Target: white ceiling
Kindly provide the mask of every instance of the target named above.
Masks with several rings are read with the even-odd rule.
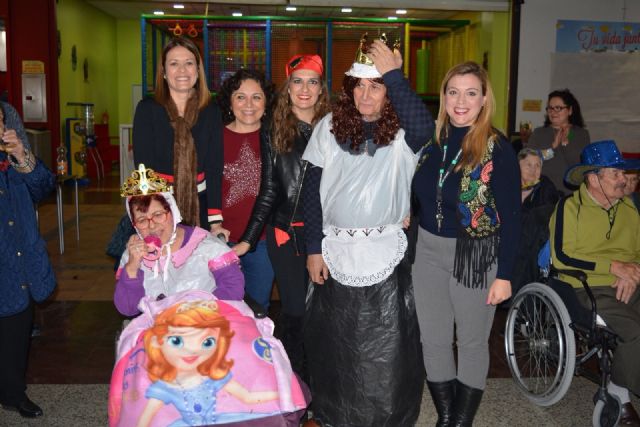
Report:
[[[283,16],[313,18],[340,18],[344,17],[361,18],[384,18],[395,15],[396,9],[407,9],[407,14],[397,16],[406,18],[443,20],[448,19],[460,11],[468,10],[479,11],[508,11],[510,0],[339,0],[264,0],[220,0],[215,2],[197,1],[182,2],[170,0],[157,0],[153,1],[137,0],[84,0],[115,18],[138,19],[141,14],[151,14],[156,10],[163,10],[165,14],[230,16],[232,12],[242,12],[244,16]],[[352,13],[346,14],[341,12],[341,7],[352,7]],[[297,7],[296,12],[289,12],[284,9],[288,5]],[[173,9],[174,2],[185,5],[184,9]],[[322,3],[322,7],[315,6]]]

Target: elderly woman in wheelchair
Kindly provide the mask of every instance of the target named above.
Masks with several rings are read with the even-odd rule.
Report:
[[[559,202],[550,222],[550,244],[551,274],[547,284],[532,283],[524,287],[514,298],[507,317],[505,344],[508,363],[516,383],[528,399],[539,406],[549,406],[559,401],[568,390],[574,371],[601,384],[594,397],[595,409],[593,415],[593,426],[640,425],[640,420],[630,401],[629,391],[640,395],[640,295],[636,291],[640,276],[640,217],[632,203],[624,194],[624,170],[638,167],[623,159],[613,141],[602,141],[590,144],[582,152],[581,163],[567,170],[565,181],[581,186],[573,195]],[[596,375],[584,368],[586,362],[597,356],[600,373]]]
[[[115,287],[114,302],[118,310],[125,316],[138,315],[138,304],[144,296],[162,298],[181,291],[196,289],[212,292],[218,298],[228,300],[242,300],[244,293],[244,278],[241,271],[238,258],[225,243],[200,227],[180,224],[182,218],[173,195],[165,180],[159,176],[151,169],[147,169],[141,164],[123,184],[121,194],[126,200],[126,209],[136,232],[129,240],[116,273],[117,282]]]
[[[127,197],[126,209],[137,233],[130,238],[118,270],[114,301],[119,311],[126,316],[136,315],[119,337],[109,396],[109,426],[195,426],[221,424],[228,426],[298,426],[309,399],[306,387],[294,374],[282,344],[273,337],[274,324],[256,304],[253,308],[243,302],[244,280],[237,257],[223,241],[201,228],[180,224],[181,217],[175,201],[164,180],[153,171],[141,165],[123,185],[122,195]]]

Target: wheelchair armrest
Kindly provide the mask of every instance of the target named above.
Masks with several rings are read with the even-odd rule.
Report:
[[[554,269],[555,272],[559,274],[563,274],[569,276],[570,276],[578,280],[584,284],[587,280],[587,276],[586,273],[580,270],[564,269]]]
[[[254,317],[257,319],[265,318],[268,315],[267,310],[254,300],[250,295],[245,293],[245,295],[243,299],[246,304],[251,308],[254,313]]]
[[[591,327],[593,331],[597,324],[597,307],[595,298],[587,282],[587,274],[583,271],[579,270],[567,269],[557,269],[553,269],[554,274],[561,274],[569,276],[574,278],[578,280],[582,283],[584,289],[590,301],[591,305]]]

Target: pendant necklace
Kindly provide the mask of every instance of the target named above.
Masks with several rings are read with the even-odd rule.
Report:
[[[462,149],[459,149],[455,157],[445,172],[445,163],[447,152],[448,145],[445,143],[443,147],[443,155],[441,164],[439,170],[439,176],[437,184],[436,205],[436,211],[435,220],[436,218],[438,232],[440,232],[442,224],[444,217],[442,213],[442,191],[444,183],[446,179],[454,169],[462,153]]]
[[[188,422],[192,425],[199,425],[206,419],[210,412],[215,412],[216,402],[216,392],[213,386],[205,380],[200,384],[190,388],[185,388],[181,382],[176,377],[175,381],[181,392],[187,414],[180,411],[184,418],[189,418]]]

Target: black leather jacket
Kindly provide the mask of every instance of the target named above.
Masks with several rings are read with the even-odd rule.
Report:
[[[302,221],[302,213],[300,192],[303,178],[302,174],[306,167],[306,161],[303,166],[302,157],[308,142],[301,134],[295,138],[292,152],[274,155],[273,179],[276,185],[276,198],[274,205],[271,221],[271,225],[283,230],[287,230],[291,222],[298,222]]]
[[[241,240],[250,243],[253,248],[264,225],[270,217],[269,223],[273,226],[287,231],[290,223],[302,221],[301,200],[299,196],[302,181],[301,172],[303,171],[302,156],[307,145],[308,139],[301,135],[295,137],[293,151],[286,153],[276,153],[271,145],[265,150],[263,144],[262,168],[263,172],[260,191],[256,200],[248,226]],[[268,160],[265,160],[265,152],[268,156]],[[264,177],[267,172],[269,177]]]

